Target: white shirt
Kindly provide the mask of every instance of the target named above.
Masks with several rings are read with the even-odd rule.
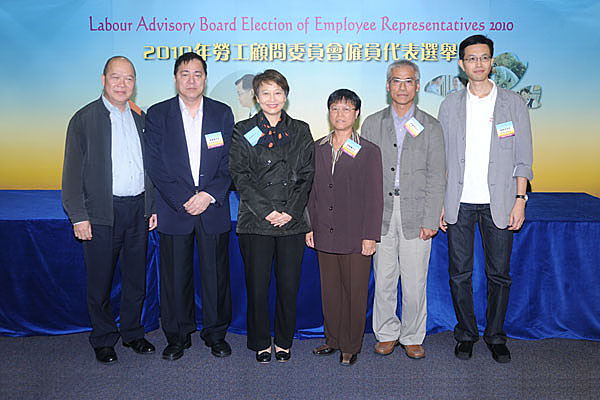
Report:
[[[143,161],[140,140],[135,122],[128,103],[126,103],[125,109],[122,113],[118,107],[111,104],[103,95],[102,99],[105,106],[110,113],[111,129],[111,150],[112,172],[112,191],[114,196],[135,196],[141,194],[144,190],[144,176]]]
[[[192,117],[188,109],[180,96],[179,98],[179,102],[184,128],[191,171],[195,186],[199,185],[200,162],[201,156],[202,126],[203,110],[203,96],[195,117]]]
[[[497,93],[497,88],[494,82],[489,80],[493,86],[491,91],[487,96],[480,98],[470,92],[470,82],[467,86],[466,117],[466,132],[465,165],[464,181],[461,202],[477,204],[486,204],[490,203],[490,197],[488,185],[488,175],[493,116]]]

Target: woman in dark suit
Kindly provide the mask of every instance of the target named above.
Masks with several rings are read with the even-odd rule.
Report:
[[[234,128],[229,163],[231,176],[240,196],[240,202],[237,226],[241,253],[244,260],[248,301],[247,318],[247,347],[255,351],[257,362],[266,363],[271,360],[271,336],[268,303],[268,293],[273,261],[277,287],[274,339],[277,361],[289,361],[295,327],[297,298],[300,276],[300,267],[304,252],[305,235],[310,229],[304,213],[314,173],[313,160],[313,140],[307,123],[292,118],[283,110],[289,91],[288,83],[284,76],[276,70],[269,69],[253,78],[253,87],[261,111],[251,118],[237,123]]]
[[[380,150],[376,145],[360,137],[353,128],[360,113],[361,100],[355,93],[347,89],[338,89],[330,95],[327,102],[329,117],[333,130],[329,135],[315,142],[315,175],[308,205],[312,231],[306,234],[306,244],[318,250],[326,343],[312,350],[315,355],[329,355],[340,349],[340,364],[353,365],[361,348],[365,326],[371,259],[376,247],[376,241],[380,240],[383,210],[382,185],[382,164]]]

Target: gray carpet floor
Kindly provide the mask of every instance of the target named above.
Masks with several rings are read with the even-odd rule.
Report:
[[[339,365],[339,354],[318,357],[311,354],[311,349],[322,343],[322,339],[296,340],[292,349],[292,359],[287,363],[272,362],[265,365],[256,363],[253,352],[246,348],[246,337],[229,333],[227,338],[233,349],[233,356],[223,359],[214,358],[197,334],[192,337],[193,346],[175,363],[162,360],[160,355],[166,343],[160,329],[147,334],[147,338],[158,348],[154,355],[139,355],[117,344],[116,349],[119,359],[115,365],[104,365],[96,362],[87,338],[87,333],[61,336],[18,338],[0,337],[0,399],[311,399],[600,399],[600,342],[559,339],[532,341],[509,339],[513,360],[508,365],[494,362],[482,339],[475,345],[472,359],[464,362],[455,358],[453,352],[454,343],[451,331],[428,336],[425,341],[426,357],[421,360],[410,360],[399,347],[391,356],[383,357],[373,353],[375,339],[372,334],[365,335],[363,350],[354,366],[344,367]]]

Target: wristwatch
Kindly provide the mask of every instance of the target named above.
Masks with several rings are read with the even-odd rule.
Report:
[[[516,198],[520,198],[524,200],[525,200],[526,203],[528,200],[528,196],[527,194],[523,195],[518,194],[517,193]]]

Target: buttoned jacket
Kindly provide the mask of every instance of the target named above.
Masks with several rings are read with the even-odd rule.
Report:
[[[383,192],[384,204],[382,226],[382,236],[388,233],[393,207],[393,201],[398,154],[401,150],[400,159],[399,183],[400,209],[403,234],[407,240],[418,238],[421,227],[437,230],[439,223],[446,181],[444,143],[441,125],[435,118],[415,107],[414,117],[424,128],[415,138],[407,132],[400,150],[397,145],[397,139],[392,112],[394,108],[390,106],[366,118],[361,129],[361,136],[378,145],[381,150],[383,171]]]
[[[314,149],[313,140],[308,124],[302,121],[293,119],[287,113],[282,112],[282,121],[289,134],[289,142],[270,148],[260,144],[253,145],[243,136],[257,126],[258,114],[246,120],[238,122],[234,128],[229,161],[230,172],[240,197],[240,201],[236,231],[240,233],[279,236],[290,235],[309,232],[309,227],[305,212],[314,173]],[[281,227],[275,227],[264,218],[274,211],[285,212],[293,219]]]
[[[362,253],[362,240],[380,241],[383,210],[381,153],[377,146],[361,137],[359,152],[354,157],[342,152],[335,166],[334,173],[331,173],[332,159],[332,148],[327,140],[320,139],[315,142],[315,174],[307,208],[314,237],[315,249],[329,253],[344,254]]]
[[[157,189],[156,197],[158,220],[158,230],[163,233],[173,235],[191,233],[199,218],[206,233],[214,234],[223,233],[231,229],[229,202],[229,190],[231,183],[228,167],[228,157],[233,125],[233,113],[227,105],[207,97],[203,98],[203,107],[200,167],[198,187],[196,187],[191,169],[185,131],[178,96],[172,98],[154,105],[148,110],[145,136],[148,155],[145,160],[148,172]],[[196,193],[201,191],[210,194],[215,200],[199,215],[190,215],[184,208],[184,204]],[[220,145],[208,147],[207,134],[219,134],[222,140]]]

